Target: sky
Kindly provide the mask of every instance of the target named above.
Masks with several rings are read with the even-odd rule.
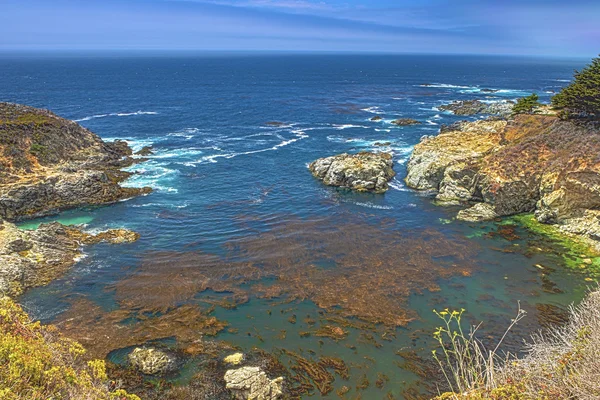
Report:
[[[542,55],[572,57],[592,57],[600,54],[600,0],[352,0],[0,0],[0,50],[197,50],[220,51],[288,51],[476,54]]]

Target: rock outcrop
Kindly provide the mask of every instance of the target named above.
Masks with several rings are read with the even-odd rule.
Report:
[[[131,175],[120,170],[134,163],[131,150],[125,142],[121,141],[106,143],[96,135],[74,122],[59,117],[49,111],[8,103],[0,103],[0,219],[16,220],[54,214],[62,210],[87,205],[107,204],[150,192],[151,188],[125,188],[119,185]]]
[[[399,126],[403,126],[416,125],[421,124],[421,122],[417,120],[409,118],[402,118],[398,119],[391,121],[391,125],[392,124]]]
[[[546,115],[520,115],[509,121],[479,121],[459,124],[457,131],[446,131],[435,137],[426,137],[416,146],[408,164],[407,185],[416,189],[433,191],[439,201],[454,203],[485,203],[459,213],[459,218],[469,220],[480,220],[533,211],[540,222],[558,224],[564,231],[578,234],[600,241],[600,127],[594,123],[578,124]]]
[[[477,100],[467,100],[463,101],[457,101],[437,107],[441,110],[451,112],[456,115],[467,116],[482,114],[495,115],[507,117],[511,115],[514,103],[510,101],[506,101],[487,103]]]
[[[226,387],[230,390],[236,399],[241,400],[278,400],[282,395],[283,377],[279,377],[272,380],[268,378],[267,374],[258,367],[250,367],[248,366],[233,370],[228,370],[225,374],[224,378],[226,383]]]
[[[394,176],[392,156],[387,153],[362,152],[354,155],[344,154],[318,159],[309,165],[309,169],[315,177],[322,180],[325,185],[341,187],[363,192],[368,192],[382,193],[388,190],[388,183]]]
[[[135,233],[122,229],[103,232],[97,235],[91,235],[74,228],[64,226],[58,223],[44,224],[35,230],[23,230],[6,221],[0,221],[0,293],[5,295],[14,296],[21,294],[27,288],[45,285],[63,274],[76,263],[77,259],[82,256],[81,246],[106,241],[112,243],[123,243],[135,241],[140,236]]]
[[[128,356],[128,360],[131,365],[146,375],[164,375],[172,372],[177,369],[177,360],[175,356],[168,352],[152,347],[136,347]]]

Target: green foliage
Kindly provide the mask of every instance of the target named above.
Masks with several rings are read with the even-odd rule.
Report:
[[[539,101],[539,96],[534,93],[529,96],[518,99],[516,104],[513,107],[513,114],[528,114],[533,112],[534,110],[543,105]]]
[[[30,147],[30,153],[35,154],[41,155],[45,153],[47,151],[47,147],[39,144],[33,143]]]
[[[96,360],[86,363],[81,359],[85,351],[79,343],[61,336],[53,326],[44,326],[37,322],[32,322],[24,311],[8,297],[0,298],[0,398],[8,400],[37,400],[52,399],[77,400],[81,399],[96,400],[140,400],[137,396],[129,394],[122,390],[111,392],[108,388],[108,378],[106,372],[106,366],[103,360]]]
[[[445,309],[441,311],[432,310],[444,323],[434,331],[433,336],[438,343],[438,349],[433,350],[433,357],[438,364],[452,393],[463,393],[482,388],[489,390],[499,389],[495,377],[496,365],[506,363],[511,357],[508,353],[505,357],[499,356],[500,348],[509,332],[525,315],[525,311],[519,307],[517,314],[493,349],[489,349],[475,336],[481,324],[471,327],[469,331],[464,332],[462,319],[465,309],[455,310]],[[441,349],[441,354],[437,353]]]
[[[563,110],[562,117],[579,116],[584,116],[600,118],[600,56],[592,60],[591,64],[580,71],[575,71],[573,82],[552,98],[552,105]]]

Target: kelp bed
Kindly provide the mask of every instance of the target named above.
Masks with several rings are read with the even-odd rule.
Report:
[[[346,342],[350,331],[360,332],[356,338],[357,344],[381,347],[381,342],[394,340],[396,329],[419,316],[407,306],[410,294],[439,291],[438,280],[456,275],[465,276],[472,274],[477,247],[466,239],[447,235],[432,229],[408,232],[397,231],[393,220],[384,221],[378,226],[369,222],[323,220],[309,221],[284,219],[267,229],[256,229],[252,217],[242,217],[237,221],[252,233],[225,244],[224,251],[214,254],[201,251],[153,251],[142,255],[139,268],[128,271],[126,277],[107,289],[114,294],[118,309],[106,310],[86,298],[74,299],[70,309],[60,316],[58,323],[65,334],[78,340],[88,348],[90,357],[106,357],[111,351],[164,338],[176,338],[178,350],[191,357],[204,356],[211,351],[214,360],[234,348],[229,344],[205,338],[223,332],[245,334],[212,315],[216,307],[232,309],[253,301],[268,301],[274,304],[296,303],[306,301],[316,304],[316,313],[309,315],[286,314],[289,323],[303,322],[309,329],[300,333],[301,337],[314,336],[322,345],[326,340]],[[315,391],[323,395],[333,392],[333,379],[348,380],[351,366],[334,357],[319,357],[312,349],[307,352],[282,348],[278,355],[289,362],[291,374],[291,392],[297,396]],[[372,385],[383,390],[389,378],[382,373],[373,383],[365,377],[336,391],[344,398],[350,386],[358,392]],[[261,330],[246,333],[260,338]],[[373,359],[358,367],[375,364]],[[355,344],[346,344],[351,350]]]
[[[142,255],[138,268],[126,270],[125,277],[106,289],[118,305],[112,310],[106,310],[86,298],[75,299],[70,309],[58,321],[65,334],[78,340],[88,348],[90,357],[105,357],[112,351],[167,338],[175,339],[177,351],[196,363],[198,371],[186,387],[151,392],[158,398],[169,399],[175,391],[185,398],[201,398],[202,387],[212,387],[211,399],[227,398],[227,394],[208,382],[221,379],[225,369],[221,358],[234,351],[254,352],[260,349],[236,348],[236,337],[251,337],[264,344],[268,339],[269,354],[263,353],[263,360],[271,357],[276,373],[286,377],[286,397],[295,398],[310,395],[356,399],[377,389],[382,398],[393,399],[402,389],[400,398],[415,399],[438,390],[429,383],[436,367],[418,356],[423,347],[422,337],[429,337],[429,331],[409,332],[411,347],[392,351],[397,367],[414,375],[417,383],[390,381],[391,370],[379,369],[378,350],[408,332],[397,329],[420,317],[408,304],[414,294],[439,292],[441,281],[451,282],[453,277],[470,276],[477,268],[480,241],[469,239],[451,230],[424,229],[407,232],[398,231],[394,220],[383,220],[377,225],[363,218],[307,220],[282,218],[266,227],[254,216],[241,216],[237,219],[245,236],[227,242],[220,251],[209,252],[198,250],[198,244],[191,244],[182,251],[150,251]],[[523,246],[523,230],[516,225],[498,224],[481,239],[491,241],[499,253],[516,252],[528,257],[541,245],[538,237],[526,237],[531,245]],[[215,311],[245,309],[254,302],[262,303],[267,318],[277,320],[278,328],[253,324],[249,327],[223,317],[230,314]],[[538,318],[537,327],[563,323],[561,310],[555,305],[539,303],[530,307]],[[533,270],[543,292],[558,293],[558,288],[550,279],[552,268],[545,266]],[[488,327],[504,327],[505,318],[489,313],[484,315]],[[350,351],[356,356],[352,360],[330,355],[338,351],[325,351],[329,346]],[[432,294],[432,301],[448,306],[446,297]],[[531,325],[520,327],[516,336],[522,337],[532,330]],[[475,302],[494,303],[494,299],[481,295]],[[298,304],[312,304],[309,312]],[[114,376],[123,375],[122,370],[117,368]],[[307,342],[298,346],[298,337]],[[461,290],[460,284],[454,284],[456,292]]]

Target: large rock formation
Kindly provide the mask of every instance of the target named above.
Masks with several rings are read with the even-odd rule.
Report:
[[[479,220],[533,211],[540,222],[559,224],[563,230],[600,240],[600,134],[600,127],[592,123],[577,124],[546,115],[521,115],[508,122],[500,121],[480,121],[459,124],[460,131],[446,131],[435,137],[425,137],[415,148],[408,165],[407,185],[416,189],[435,191],[437,200],[454,203],[485,203],[459,213],[458,218],[469,220]]]
[[[309,165],[309,169],[315,177],[323,181],[326,185],[342,187],[364,192],[368,191],[378,193],[382,193],[388,190],[388,186],[387,182],[396,175],[392,168],[393,164],[392,157],[389,153],[382,153],[362,152],[354,155],[344,154],[318,159]]]
[[[58,223],[44,224],[35,230],[23,230],[18,228],[10,222],[0,221],[0,294],[14,296],[21,294],[27,288],[44,285],[66,272],[82,255],[81,246],[106,241],[110,243],[123,243],[137,240],[139,235],[123,229],[109,231],[94,235],[87,234],[75,228],[64,226]]]
[[[490,103],[486,103],[478,100],[467,100],[463,101],[457,101],[437,107],[441,110],[451,112],[456,115],[469,116],[479,114],[497,115],[507,117],[512,113],[514,103],[509,101],[502,101]]]
[[[277,400],[282,394],[283,377],[279,377],[272,380],[268,378],[265,372],[258,367],[250,367],[248,366],[233,370],[228,370],[225,374],[224,378],[226,382],[226,386],[233,394],[236,400]]]
[[[16,220],[54,214],[61,210],[86,205],[107,204],[149,192],[151,188],[124,188],[120,185],[130,174],[119,170],[135,162],[131,157],[132,151],[124,141],[106,143],[96,135],[74,122],[59,117],[49,111],[8,103],[0,103],[0,217],[9,220]]]

